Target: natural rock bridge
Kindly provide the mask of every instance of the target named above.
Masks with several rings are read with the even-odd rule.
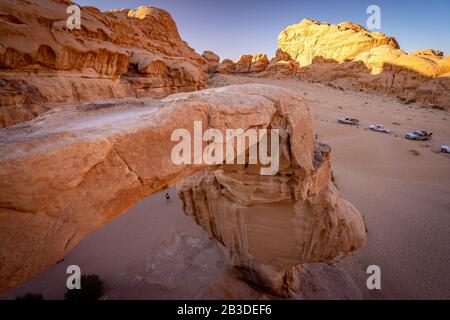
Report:
[[[249,279],[277,293],[283,293],[289,285],[289,270],[297,264],[333,260],[361,247],[366,241],[364,222],[359,212],[349,203],[341,198],[332,183],[328,147],[313,142],[309,109],[300,96],[288,90],[264,85],[239,85],[170,96],[162,100],[142,99],[120,100],[52,110],[29,122],[0,130],[0,292],[15,286],[59,260],[85,236],[121,214],[142,198],[179,182],[179,192],[186,213],[190,215],[218,241],[230,250],[231,264],[244,271]],[[193,121],[201,121],[206,128],[217,128],[223,132],[228,128],[278,128],[280,133],[280,170],[276,176],[259,176],[259,166],[231,165],[214,166],[204,171],[207,165],[175,165],[171,160],[171,151],[176,142],[170,141],[171,133],[178,128],[192,129]]]

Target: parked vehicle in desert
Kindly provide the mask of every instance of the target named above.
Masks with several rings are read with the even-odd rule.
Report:
[[[338,118],[338,123],[346,124],[355,125],[359,124],[359,120],[354,118],[349,117],[347,116],[348,117]]]
[[[382,125],[380,124],[376,124],[378,125],[371,125],[370,124],[369,129],[372,130],[385,133],[391,133],[391,129],[387,128],[386,128]]]
[[[428,133],[427,131],[422,130],[420,131],[413,131],[406,134],[405,138],[411,140],[427,140],[431,139],[432,133]]]
[[[440,149],[441,152],[446,153],[450,153],[450,146],[441,146]]]

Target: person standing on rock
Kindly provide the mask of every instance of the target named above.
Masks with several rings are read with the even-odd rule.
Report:
[[[166,193],[165,196],[167,205],[169,202],[171,202],[171,199],[169,193]]]

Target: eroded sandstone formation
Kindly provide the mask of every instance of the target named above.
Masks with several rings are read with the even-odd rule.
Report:
[[[196,53],[181,39],[175,23],[169,13],[161,9],[150,7],[140,7],[135,10],[120,10],[101,12],[93,7],[81,7],[81,29],[69,30],[65,24],[69,16],[65,11],[74,2],[63,0],[5,0],[0,2],[0,80],[2,84],[0,91],[0,127],[31,119],[56,104],[87,102],[97,99],[131,97],[161,97],[178,91],[191,91],[203,87],[206,78],[207,62],[204,58]]]
[[[295,60],[287,53],[278,48],[273,59],[271,59],[265,70],[258,75],[261,76],[266,76],[273,75],[280,76],[278,75],[287,76],[291,76],[297,73],[299,67],[299,63]]]
[[[255,55],[247,54],[241,55],[236,62],[231,61],[233,60],[227,59],[223,60],[221,64],[217,67],[216,71],[217,73],[228,74],[232,73],[241,74],[246,74],[250,73],[253,74],[261,72],[265,70],[269,64],[269,60],[266,54],[259,53],[261,54],[253,54]]]
[[[219,166],[189,178],[181,190],[187,213],[232,252],[232,264],[247,273],[249,279],[278,293],[286,290],[283,280],[290,279],[289,268],[299,263],[332,260],[360,248],[366,240],[363,219],[356,209],[340,197],[330,180],[329,148],[313,143],[309,110],[299,94],[276,87],[255,84],[233,86],[172,95],[162,100],[144,99],[113,100],[53,109],[31,121],[0,129],[0,292],[12,287],[58,261],[85,236],[125,211],[132,205],[147,195],[160,191],[205,168],[206,164],[190,165],[176,165],[171,159],[171,151],[178,141],[170,141],[174,129],[185,128],[192,134],[194,121],[202,121],[204,128],[216,128],[223,132],[228,128],[280,128],[281,168],[277,175],[264,178],[254,174],[258,166]]]

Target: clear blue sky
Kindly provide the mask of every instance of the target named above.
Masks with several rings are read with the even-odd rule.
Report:
[[[262,0],[256,1],[248,0],[96,0],[74,0],[80,5],[91,5],[103,10],[115,8],[135,8],[140,5],[159,7],[168,10],[175,19],[182,38],[199,53],[209,49],[220,55],[221,59],[228,58],[235,59],[242,53],[267,53],[271,58],[277,47],[277,36],[286,26],[297,23],[304,18],[308,18],[331,23],[338,23],[344,21],[351,21],[365,26],[368,15],[365,11],[370,3],[381,7],[381,31],[396,38],[403,49],[408,52],[419,49],[430,48],[442,50],[446,56],[450,54],[450,0],[373,0],[369,1],[361,0],[282,0],[274,1]]]

